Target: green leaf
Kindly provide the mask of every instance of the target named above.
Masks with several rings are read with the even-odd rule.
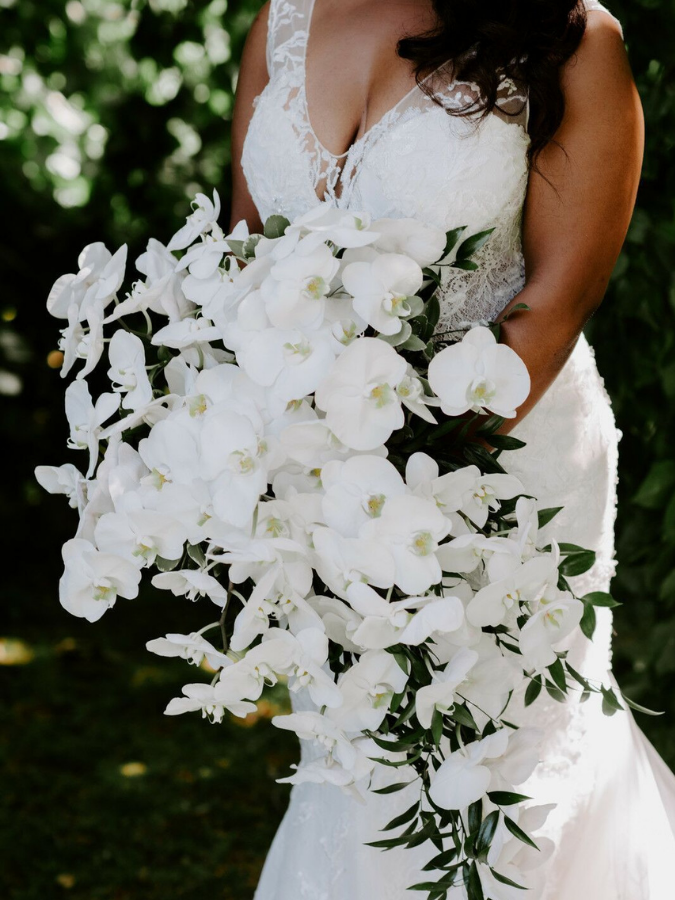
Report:
[[[382,794],[388,794],[398,792],[405,789],[405,788],[414,783],[414,780],[409,782],[402,782],[391,784],[379,789],[371,789],[371,793]]]
[[[552,520],[564,507],[552,507],[550,508],[543,509],[538,512],[538,527],[542,528]]]
[[[467,886],[468,900],[484,900],[484,895],[481,881],[476,863],[475,862],[470,866]]]
[[[622,697],[623,699],[629,707],[636,711],[647,715],[657,717],[665,714],[664,712],[655,711],[636,703],[622,693]]]
[[[427,871],[441,868],[450,864],[455,858],[459,852],[456,847],[453,847],[444,851],[434,857],[423,867],[423,871]]]
[[[406,298],[406,302],[410,310],[408,317],[413,318],[421,314],[425,307],[423,299],[417,295],[411,295]]]
[[[594,551],[578,548],[571,549],[567,552],[562,548],[567,547],[571,547],[574,545],[565,545],[561,544],[560,549],[565,557],[561,563],[559,570],[562,575],[566,577],[573,577],[584,573],[590,569],[595,562],[596,556]]]
[[[458,723],[478,732],[478,727],[471,713],[465,706],[455,705],[453,710],[452,717]]]
[[[204,553],[200,545],[187,544],[187,552],[189,556],[197,565],[201,567],[205,564],[206,560]]]
[[[236,256],[242,259],[245,259],[244,248],[245,241],[231,239],[227,241],[227,245],[229,246],[232,253]]]
[[[491,802],[499,806],[510,806],[531,799],[530,797],[518,793],[505,791],[492,791],[487,793],[487,795]]]
[[[446,244],[442,255],[441,260],[445,258],[454,249],[463,233],[466,229],[466,225],[450,230],[446,232]]]
[[[413,334],[404,342],[399,346],[403,350],[407,350],[413,352],[423,351],[426,347],[426,342],[416,335]]]
[[[516,822],[504,815],[504,822],[510,833],[524,843],[538,850],[540,849],[533,839],[522,829],[518,826]]]
[[[617,698],[612,689],[602,686],[601,691],[603,699],[602,706],[603,713],[608,716],[612,716],[618,711],[623,711],[624,707],[620,703]]]
[[[437,746],[440,744],[443,730],[443,716],[439,710],[435,708],[432,718],[431,729],[434,742]]]
[[[548,680],[545,680],[545,687],[551,698],[561,703],[567,702],[566,701],[565,693],[560,690],[555,684]]]
[[[263,236],[258,234],[252,234],[247,240],[243,242],[242,249],[242,256],[247,259],[254,257],[255,253],[255,248]]]
[[[565,694],[567,690],[567,683],[564,669],[561,660],[557,659],[555,663],[548,667],[548,670],[557,687]]]
[[[408,844],[408,836],[402,835],[396,838],[382,839],[365,843],[365,846],[369,846],[381,849],[390,849],[398,846],[402,846]]]
[[[509,435],[494,434],[485,438],[489,444],[499,450],[508,451],[519,449],[526,446],[526,442]]]
[[[452,267],[467,271],[476,271],[479,267],[476,263],[470,260],[466,259],[460,259],[452,263]]]
[[[435,293],[427,302],[424,308],[424,313],[429,325],[433,331],[438,323],[440,316],[440,301]]]
[[[389,750],[396,752],[401,751],[406,751],[418,745],[419,738],[421,735],[421,729],[417,732],[411,732],[409,737],[402,738],[398,740],[389,740],[381,738],[375,735],[371,735],[371,739],[382,749]]]
[[[499,882],[506,885],[522,890],[527,890],[527,888],[498,873],[498,872],[491,868],[492,876]]]
[[[383,758],[370,758],[374,761],[389,767],[399,767],[410,764],[420,758],[422,754],[422,747],[415,754],[403,760],[394,761]]]
[[[595,607],[615,608],[621,606],[622,604],[618,602],[607,592],[592,592],[585,595],[581,599]]]
[[[570,675],[583,687],[585,691],[590,691],[590,686],[587,680],[581,675],[566,661],[565,665]]]
[[[542,689],[542,682],[532,679],[525,692],[524,704],[527,708],[536,700],[540,694]]]
[[[489,849],[496,830],[498,826],[500,813],[499,810],[494,810],[484,819],[480,827],[477,838],[475,842],[475,850],[478,855],[481,855]]]
[[[504,417],[496,415],[491,415],[481,427],[477,430],[477,434],[484,436],[493,434],[497,429],[503,425],[506,420]]]
[[[391,820],[388,824],[381,829],[383,831],[392,830],[410,822],[410,821],[416,817],[419,809],[419,801],[416,801],[408,810]]]
[[[269,239],[274,239],[282,236],[287,228],[290,224],[289,220],[283,216],[275,214],[268,217],[264,224],[264,236]]]
[[[473,234],[462,242],[457,251],[457,259],[465,259],[470,257],[482,247],[487,241],[495,229],[494,227],[487,230]]]
[[[468,823],[469,833],[477,832],[482,822],[482,809],[483,807],[482,800],[478,800],[469,806],[468,813]]]
[[[167,572],[171,571],[175,569],[180,565],[181,559],[172,560],[168,560],[158,556],[155,559],[155,564],[160,572]]]
[[[590,640],[591,640],[595,631],[597,620],[595,609],[590,603],[584,603],[584,612],[580,624],[581,632]]]
[[[377,338],[387,343],[393,347],[397,347],[405,343],[410,337],[412,333],[412,329],[410,323],[402,320],[399,332],[393,335],[386,335],[378,333]]]
[[[508,320],[512,315],[514,313],[518,311],[530,311],[530,307],[525,303],[519,302],[509,309],[507,313],[502,317],[501,321],[503,322]]]

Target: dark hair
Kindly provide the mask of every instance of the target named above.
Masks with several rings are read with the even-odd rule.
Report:
[[[478,88],[479,100],[468,107],[448,110],[453,115],[489,115],[495,108],[500,109],[498,91],[501,77],[505,75],[528,92],[530,105],[528,126],[531,142],[528,153],[530,162],[536,162],[537,155],[552,139],[563,118],[565,105],[561,84],[561,68],[578,48],[586,27],[586,13],[582,0],[431,0],[439,23],[432,31],[400,39],[397,50],[400,57],[414,61],[417,80],[451,60],[455,79],[474,83]],[[426,85],[420,86],[432,96],[434,92]]]

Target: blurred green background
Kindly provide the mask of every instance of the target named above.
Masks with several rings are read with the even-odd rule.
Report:
[[[250,899],[264,855],[285,805],[288,788],[274,783],[296,756],[293,736],[274,730],[267,720],[286,700],[272,695],[245,724],[210,725],[196,717],[164,718],[163,707],[187,679],[184,663],[160,660],[145,651],[145,641],[168,631],[183,631],[204,624],[203,609],[147,592],[141,603],[121,603],[96,626],[72,618],[59,607],[60,546],[75,530],[74,514],[63,500],[45,495],[31,477],[35,464],[68,461],[56,345],[58,333],[43,304],[55,277],[74,268],[80,248],[94,239],[115,247],[126,240],[135,259],[149,235],[167,238],[176,230],[195,191],[217,187],[226,206],[229,194],[229,123],[242,43],[261,0],[137,0],[0,0],[0,425],[3,450],[4,616],[0,632],[2,807],[0,823],[0,867],[3,897],[44,900],[66,896],[80,900],[167,900],[205,895],[236,900]],[[611,8],[622,20],[647,119],[647,153],[637,210],[605,302],[588,327],[622,432],[616,597],[625,604],[616,612],[615,666],[621,685],[634,699],[667,711],[666,717],[639,721],[671,766],[675,766],[675,313],[675,86],[673,80],[675,0],[616,0]]]

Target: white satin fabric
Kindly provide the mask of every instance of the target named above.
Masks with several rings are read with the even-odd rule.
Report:
[[[471,232],[495,226],[495,232],[481,252],[479,271],[448,273],[442,285],[443,311],[439,330],[495,317],[524,284],[520,221],[527,184],[527,97],[507,78],[499,88],[503,108],[512,115],[493,114],[480,124],[448,115],[442,106],[463,105],[475,95],[475,85],[448,80],[448,67],[442,67],[429,78],[443,105],[438,105],[416,87],[340,156],[331,153],[312,130],[306,94],[305,59],[314,0],[270,0],[267,53],[270,81],[257,99],[241,160],[251,195],[263,220],[276,211],[292,218],[322,201],[380,216],[412,216],[448,229],[466,224]],[[670,867],[675,857],[675,779],[627,712],[606,719],[597,702],[559,704],[544,695],[532,707],[512,712],[510,718],[544,727],[546,735],[540,766],[522,791],[540,803],[556,803],[543,832],[556,842],[556,850],[544,867],[540,885],[528,895],[533,900],[673,900],[675,893]],[[502,456],[506,469],[519,476],[544,507],[564,506],[564,511],[547,526],[544,537],[572,541],[597,551],[594,569],[575,580],[577,593],[608,589],[613,572],[618,435],[609,401],[588,343],[583,336],[552,387],[512,433],[527,442],[526,448]],[[363,806],[331,786],[306,784],[293,787],[289,807],[268,856],[254,900],[408,900],[407,885],[426,879],[420,869],[435,851],[426,847],[382,852],[363,845],[380,837],[379,828],[414,801],[411,789],[390,795],[371,795]],[[569,649],[574,666],[589,677],[609,679],[612,615],[601,609],[594,642],[577,636]],[[294,696],[295,708],[312,708],[308,697]],[[598,2],[587,0],[587,8],[607,12]],[[303,757],[315,751],[305,744]],[[459,889],[452,900],[465,897]]]

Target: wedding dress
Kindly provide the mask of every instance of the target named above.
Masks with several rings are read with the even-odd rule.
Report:
[[[527,100],[510,79],[501,80],[500,108],[478,125],[468,118],[451,116],[416,86],[340,156],[331,153],[313,132],[307,105],[305,59],[314,0],[271,0],[267,48],[269,82],[257,99],[243,149],[242,164],[249,190],[263,221],[274,212],[293,218],[322,201],[383,217],[413,217],[447,229],[466,224],[469,233],[495,226],[494,234],[476,258],[479,270],[445,275],[440,331],[494,317],[524,285],[521,216],[528,178]],[[530,708],[519,710],[518,722],[542,725],[546,735],[540,764],[533,778],[519,789],[539,803],[556,803],[542,832],[555,841],[556,851],[542,868],[542,884],[528,895],[539,900],[674,900],[675,878],[670,874],[675,852],[675,779],[627,712],[606,718],[597,702],[559,704],[542,694]],[[618,434],[608,398],[586,338],[582,337],[554,384],[512,433],[527,442],[526,448],[501,456],[506,469],[519,477],[543,507],[565,507],[547,527],[545,537],[572,541],[597,551],[595,567],[574,581],[577,594],[607,590],[614,570],[613,548]],[[435,851],[424,846],[383,852],[363,844],[381,837],[380,828],[412,803],[411,789],[388,795],[370,794],[364,806],[331,785],[300,784],[292,789],[290,804],[268,856],[254,900],[402,900],[414,896],[405,888],[428,877],[420,869]],[[593,643],[579,635],[570,648],[570,660],[585,675],[607,681],[610,667],[611,614],[601,608]],[[474,85],[450,80],[446,64],[426,79],[445,107],[463,106],[475,96]],[[294,695],[295,708],[312,709],[310,698]],[[300,742],[304,760],[315,752],[311,745]],[[587,0],[588,9],[607,11],[598,3]]]

